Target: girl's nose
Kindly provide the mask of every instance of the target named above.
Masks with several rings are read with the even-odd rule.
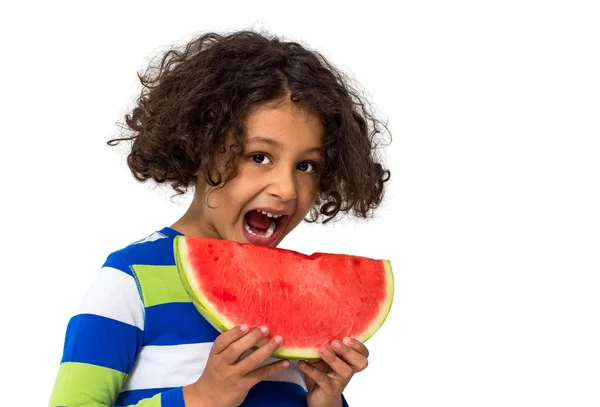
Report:
[[[272,195],[277,197],[283,201],[288,201],[293,200],[297,198],[297,191],[296,182],[293,175],[285,172],[286,171],[281,171],[276,175],[274,174],[269,187],[268,192]]]

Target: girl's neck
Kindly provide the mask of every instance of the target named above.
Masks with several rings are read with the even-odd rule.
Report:
[[[206,223],[204,216],[202,216],[202,205],[194,198],[188,209],[180,219],[179,219],[169,227],[187,236],[191,236],[215,238],[220,238],[216,230]]]

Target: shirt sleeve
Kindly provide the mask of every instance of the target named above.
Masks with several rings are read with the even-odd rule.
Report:
[[[134,276],[128,263],[119,257],[111,255],[100,269],[67,326],[64,345],[63,354],[49,402],[49,407],[126,407],[115,406],[115,402],[133,366],[141,348],[144,330],[145,314],[143,302]],[[185,407],[181,386],[139,401],[134,407]]]

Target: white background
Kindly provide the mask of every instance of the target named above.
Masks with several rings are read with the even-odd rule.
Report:
[[[368,343],[372,353],[370,368],[355,377],[346,392],[353,407],[392,406],[600,406],[600,19],[593,1],[421,1],[390,3],[370,1],[353,6],[346,2],[201,2],[18,2],[0,8],[0,66],[2,276],[1,293],[3,405],[46,406],[61,355],[64,331],[69,317],[107,253],[178,219],[190,200],[169,201],[170,191],[134,182],[124,163],[125,153],[105,145],[140,89],[135,74],[166,47],[204,31],[258,27],[303,42],[320,51],[359,81],[383,117],[387,118],[394,138],[386,156],[393,173],[386,201],[373,221],[325,226],[301,226],[282,245],[304,252],[322,251],[345,252],[392,259],[396,278],[396,298],[387,322]]]

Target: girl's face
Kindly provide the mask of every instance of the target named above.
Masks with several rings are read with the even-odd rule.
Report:
[[[278,104],[266,106],[254,111],[246,120],[245,152],[239,163],[238,175],[222,188],[214,190],[206,184],[201,173],[198,177],[195,195],[191,210],[197,235],[263,245],[275,246],[304,219],[315,202],[318,184],[318,174],[323,163],[320,152],[324,141],[324,129],[318,117],[289,100]]]

